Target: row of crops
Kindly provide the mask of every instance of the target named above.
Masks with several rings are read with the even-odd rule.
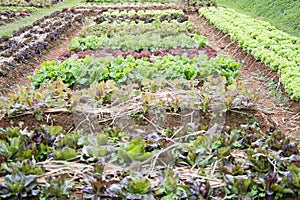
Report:
[[[284,86],[287,93],[289,93],[292,99],[296,100],[300,99],[299,75],[300,65],[300,39],[278,30],[273,26],[266,22],[254,19],[248,16],[238,13],[231,9],[219,8],[212,8],[206,9],[204,8],[199,11],[200,15],[206,18],[214,25],[225,33],[230,35],[230,38],[239,42],[240,47],[244,49],[254,56],[254,58],[262,62],[271,69],[278,71],[281,76],[280,80]]]
[[[72,38],[67,51],[62,54],[59,60],[43,62],[29,78],[29,84],[16,87],[15,91],[0,98],[0,162],[0,199],[48,199],[52,198],[85,199],[231,199],[277,199],[300,196],[300,154],[298,144],[280,131],[264,113],[257,109],[258,95],[245,85],[239,78],[239,69],[241,65],[229,57],[218,55],[209,45],[209,40],[201,34],[198,26],[189,20],[188,12],[193,11],[185,6],[180,9],[173,3],[126,3],[107,4],[85,3],[75,8],[62,10],[35,22],[32,26],[23,28],[10,37],[0,37],[0,57],[5,63],[1,69],[3,81],[13,77],[13,73],[48,49],[65,32],[78,24],[86,24],[77,37]]]
[[[33,7],[18,7],[12,6],[8,7],[4,6],[0,6],[0,26],[5,25],[5,24],[13,22],[14,20],[21,19],[25,17],[30,16],[30,13],[34,11],[36,9]]]
[[[40,8],[49,7],[57,3],[58,3],[63,1],[55,0],[26,0],[28,1],[22,0],[13,1],[9,0],[0,0],[0,27],[4,25],[8,24],[20,19],[31,16],[32,12],[36,11]]]
[[[49,7],[56,3],[63,2],[63,0],[12,0],[14,1],[8,0],[0,0],[0,5],[3,6],[9,6],[26,7]]]
[[[12,22],[19,19],[30,16],[32,12],[36,10],[36,8],[34,7],[26,7],[8,6],[0,6],[0,26],[2,26]]]
[[[171,0],[167,1],[161,0],[125,0],[124,2],[123,0],[121,4],[129,2],[138,2],[138,3],[142,2],[143,4],[145,3],[152,2],[165,3],[170,4],[175,3],[173,4],[184,3],[185,5],[192,6],[200,7],[203,6],[214,6],[216,5],[216,1],[214,0],[185,0],[181,2],[180,2],[177,0]],[[83,2],[96,3],[108,3],[106,2],[114,3],[118,3],[121,1],[119,0],[82,0]],[[125,5],[121,5],[118,7],[125,7],[126,5],[126,4]],[[99,5],[100,7],[103,5]],[[111,5],[113,5],[112,3]]]
[[[34,60],[38,58],[36,56],[40,54],[48,49],[52,43],[56,41],[64,35],[69,28],[75,27],[83,23],[83,15],[74,13],[67,11],[63,12],[59,11],[52,14],[34,22],[33,25],[29,26],[22,27],[19,31],[15,31],[12,36],[4,36],[0,38],[0,77],[9,77],[15,73],[15,70],[19,70],[24,64],[29,62],[29,60]]]

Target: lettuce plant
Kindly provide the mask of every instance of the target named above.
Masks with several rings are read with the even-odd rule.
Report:
[[[5,183],[0,185],[0,195],[1,199],[20,199],[34,197],[38,196],[40,192],[39,188],[37,185],[37,181],[35,176],[33,175],[27,175],[27,176],[20,172],[19,173],[5,176]]]

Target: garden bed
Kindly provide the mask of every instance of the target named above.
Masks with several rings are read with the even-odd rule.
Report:
[[[297,141],[282,132],[283,127],[278,122],[277,114],[261,106],[261,102],[265,103],[267,98],[245,83],[244,66],[248,58],[256,63],[253,57],[243,51],[223,33],[218,31],[199,16],[189,15],[182,10],[156,8],[137,11],[138,3],[133,6],[126,3],[126,8],[112,11],[119,3],[91,9],[99,4],[78,8],[66,9],[53,15],[63,15],[70,19],[78,18],[81,23],[84,15],[87,26],[53,56],[55,60],[43,62],[27,81],[27,85],[17,87],[12,93],[4,95],[0,100],[0,197],[4,199],[11,198],[34,198],[133,199],[238,199],[242,198],[271,199],[299,198],[300,162],[300,153]],[[234,52],[223,55],[233,44],[239,56],[246,56],[242,62]],[[23,34],[21,30],[10,40]],[[26,63],[28,59],[24,57],[19,63]],[[33,26],[23,32],[36,30]],[[35,23],[37,26],[43,24],[43,20]],[[34,45],[31,50],[39,50]],[[233,58],[241,62],[237,63]]]

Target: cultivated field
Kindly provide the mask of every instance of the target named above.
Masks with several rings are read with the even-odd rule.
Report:
[[[300,199],[300,103],[300,38],[278,29],[269,23],[221,6],[210,0],[170,1],[157,0],[133,2],[129,0],[67,0],[61,1],[39,0],[0,0],[0,199],[160,199],[165,200],[188,199],[245,199]]]

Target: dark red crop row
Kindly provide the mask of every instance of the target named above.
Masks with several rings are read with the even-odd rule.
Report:
[[[18,11],[4,10],[0,10],[0,26],[4,25],[18,19],[21,19],[22,18],[30,15],[30,12],[27,10]]]
[[[20,28],[19,31],[15,31],[12,36],[4,36],[0,38],[0,77],[8,76],[10,72],[16,68],[18,64],[26,63],[31,59],[35,59],[35,56],[42,53],[44,51],[49,48],[50,44],[60,38],[72,27],[82,23],[84,18],[81,14],[77,13],[73,13],[69,11],[61,12],[63,11],[58,11],[52,14],[34,22],[33,25]]]
[[[158,49],[153,52],[146,50],[140,52],[132,51],[124,52],[120,50],[86,50],[78,52],[71,51],[67,51],[63,53],[62,54],[59,58],[60,61],[64,61],[71,57],[76,57],[79,59],[84,58],[88,55],[92,55],[94,57],[102,57],[111,56],[116,57],[121,56],[125,58],[130,55],[134,57],[136,59],[145,58],[149,58],[152,56],[160,56],[162,57],[168,55],[179,56],[186,55],[190,58],[192,58],[198,56],[202,53],[206,54],[210,58],[216,57],[217,53],[213,48],[209,46],[205,46],[202,50],[200,48],[200,50],[195,48],[191,49]]]
[[[10,0],[8,1],[4,0],[0,0],[0,6],[13,6],[24,7],[22,6],[31,7],[38,7],[40,8],[49,7],[53,5],[65,1],[63,0],[50,0],[46,1],[36,0],[17,0],[19,1],[14,0]]]

